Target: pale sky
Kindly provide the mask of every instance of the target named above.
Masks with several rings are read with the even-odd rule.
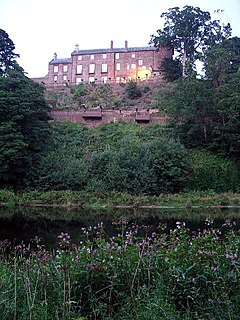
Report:
[[[156,30],[162,27],[163,21],[160,17],[161,13],[166,11],[170,8],[177,6],[181,8],[185,5],[197,7],[204,11],[209,11],[213,19],[220,19],[225,23],[229,22],[233,30],[232,35],[240,37],[240,0],[122,0],[118,1],[112,0],[0,0],[0,28],[6,31],[16,47],[15,52],[21,54],[18,62],[24,69],[29,77],[38,77],[47,75],[48,69],[48,64],[52,59],[54,52],[57,52],[58,58],[68,58],[74,50],[75,44],[79,44],[79,49],[90,49],[109,48],[112,39],[115,47],[124,47],[124,43],[127,39],[129,47],[147,46],[152,34],[156,34]],[[224,11],[219,17],[213,12],[220,8]]]

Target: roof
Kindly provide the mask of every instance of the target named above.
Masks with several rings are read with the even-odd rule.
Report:
[[[50,64],[54,64],[67,63],[71,63],[71,58],[55,58],[57,59],[53,59],[48,63]]]
[[[70,54],[73,55],[89,54],[106,53],[113,53],[128,52],[145,51],[156,51],[156,48],[152,47],[130,47],[128,48],[115,48],[95,49],[79,50],[75,50]]]

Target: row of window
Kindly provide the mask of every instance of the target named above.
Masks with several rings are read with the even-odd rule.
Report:
[[[129,82],[131,79],[131,77],[128,77],[126,81],[126,78],[125,77],[119,78],[121,77],[116,77],[116,81],[117,83],[121,82],[125,82],[128,80]],[[89,83],[93,83],[97,81],[98,80],[94,77],[89,77],[88,80]],[[102,76],[104,77],[101,77],[101,81],[102,83],[106,83],[108,82],[108,78],[106,76]],[[83,79],[81,78],[76,78],[76,84],[79,84],[83,82]],[[57,82],[58,81],[58,77],[56,74],[54,77],[54,82]],[[66,75],[63,76],[63,81],[68,81],[68,80]]]
[[[107,72],[108,68],[108,65],[105,63],[104,62],[101,66],[101,72],[103,73]],[[89,73],[95,73],[95,64],[89,64]],[[78,74],[82,74],[83,69],[83,65],[77,65],[77,68],[76,73]],[[136,65],[135,63],[131,64],[132,65],[127,64],[127,70],[134,69],[136,69]],[[121,65],[120,63],[116,63],[116,70],[119,71],[121,70]],[[67,72],[69,66],[65,65],[63,67],[63,72]],[[54,73],[58,73],[59,69],[58,66],[54,66]],[[143,60],[140,59],[138,62],[138,65],[141,66],[143,65]]]
[[[115,53],[115,58],[117,61],[120,57],[120,53]],[[90,56],[90,60],[94,60],[95,58],[94,54],[91,54]],[[107,59],[107,55],[105,52],[102,56],[103,59]],[[135,52],[134,54],[133,52],[131,55],[131,58],[135,58],[136,56]],[[80,54],[78,57],[78,60],[82,60],[82,56]]]

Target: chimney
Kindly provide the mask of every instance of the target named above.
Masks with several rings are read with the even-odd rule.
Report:
[[[57,53],[55,52],[53,56],[53,59],[56,60],[57,58]]]
[[[126,39],[125,44],[125,50],[128,50],[128,41]]]
[[[113,47],[113,41],[111,41],[110,48],[112,51]]]
[[[79,51],[79,45],[77,43],[75,46],[75,51]]]

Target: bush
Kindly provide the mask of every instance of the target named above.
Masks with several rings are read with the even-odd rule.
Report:
[[[210,152],[206,150],[193,150],[190,152],[192,172],[191,179],[191,190],[197,190],[202,191],[210,189],[218,192],[222,192],[231,191],[236,192],[240,187],[240,183],[239,164],[235,161]]]

